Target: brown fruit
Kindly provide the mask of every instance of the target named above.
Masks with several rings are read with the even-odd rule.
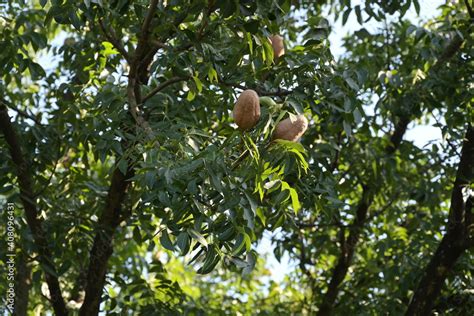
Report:
[[[238,98],[236,103],[234,107],[233,114],[234,119],[240,130],[246,131],[250,129],[256,125],[260,117],[260,106],[258,94],[253,90],[249,89],[242,92]]]
[[[279,139],[291,141],[295,142],[298,141],[307,129],[308,125],[308,121],[304,115],[297,115],[292,122],[291,118],[286,119],[279,122],[274,131],[272,139]]]
[[[285,54],[284,42],[283,38],[279,35],[272,35],[269,39],[272,45],[274,54],[274,60],[278,59],[280,57]]]

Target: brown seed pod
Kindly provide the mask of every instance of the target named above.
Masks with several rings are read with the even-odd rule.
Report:
[[[279,122],[274,131],[272,139],[274,140],[279,139],[291,141],[295,142],[298,141],[307,129],[308,125],[308,121],[304,115],[297,115],[293,120],[290,118],[285,119]]]
[[[285,54],[284,42],[283,37],[282,37],[279,35],[272,35],[269,39],[272,45],[274,54],[274,60],[276,60],[280,57]]]
[[[242,92],[238,98],[233,110],[233,115],[234,119],[240,130],[244,131],[250,129],[256,125],[260,117],[260,106],[258,94],[253,90],[249,89]]]

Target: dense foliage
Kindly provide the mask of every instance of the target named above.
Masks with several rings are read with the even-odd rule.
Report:
[[[0,195],[3,211],[1,258],[13,253],[16,315],[96,315],[101,311],[109,315],[428,315],[434,311],[455,316],[474,313],[472,188],[474,178],[473,11],[469,1],[446,0],[433,19],[419,23],[406,17],[407,12],[423,13],[426,8],[416,0],[394,1],[319,1],[261,0],[257,1],[173,0],[166,1],[92,0],[0,1],[0,171]],[[236,128],[231,111],[242,90],[254,89],[261,98],[261,116],[256,126],[245,133]],[[287,256],[296,268],[287,270],[281,283],[271,278],[265,257],[256,247],[270,231],[276,259]],[[272,140],[272,134],[279,121],[303,113],[310,125],[300,142]],[[335,60],[328,40],[334,19],[355,26],[343,43],[346,54]],[[420,145],[405,138],[411,127],[427,125],[438,128],[443,138]],[[285,40],[285,54],[277,57],[268,38],[279,33]],[[13,210],[16,248],[7,240],[8,210]],[[11,286],[6,276],[10,267],[6,258],[0,267],[3,276],[0,291],[5,294]]]

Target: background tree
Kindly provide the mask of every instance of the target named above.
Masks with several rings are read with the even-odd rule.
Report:
[[[418,1],[320,1],[316,4],[285,0],[238,1],[7,1],[0,8],[1,37],[0,164],[1,198],[15,205],[16,226],[16,314],[97,315],[101,310],[111,315],[294,314],[389,314],[428,315],[434,311],[450,314],[470,314],[474,309],[472,290],[472,188],[474,164],[472,29],[473,12],[469,1],[447,1],[434,19],[416,25],[406,19],[406,12],[423,10]],[[253,130],[238,132],[230,114],[236,99],[246,88],[255,90],[261,98],[261,118]],[[264,256],[255,250],[265,231],[273,232],[274,255],[279,259],[286,253],[298,266],[279,283],[269,279]],[[310,122],[301,142],[272,141],[272,134],[279,121],[302,113]],[[327,37],[332,32],[327,18],[339,18],[344,25],[353,15],[361,26],[344,39],[345,56],[335,61]],[[404,138],[412,126],[431,124],[440,129],[444,138],[421,148]],[[285,55],[276,54],[269,39],[279,33],[285,40]],[[2,257],[6,258],[6,239],[2,244]],[[7,290],[8,282],[0,282],[2,293]],[[2,263],[3,276],[9,267]]]

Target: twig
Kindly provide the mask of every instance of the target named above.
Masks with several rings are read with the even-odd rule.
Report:
[[[116,49],[120,52],[127,62],[130,62],[130,56],[121,43],[117,37],[117,36],[113,30],[111,29],[108,30],[104,23],[102,19],[99,19],[99,25],[102,32],[108,41],[113,44]]]
[[[297,227],[301,229],[310,228],[330,227],[349,228],[353,225],[344,225],[339,222],[331,222],[326,224],[316,223],[310,223],[300,222],[296,222]]]
[[[133,58],[130,64],[130,72],[135,73],[139,67],[140,64],[145,54],[146,56],[148,52],[146,50],[150,43],[148,41],[150,32],[150,28],[151,22],[156,11],[157,7],[158,0],[152,0],[150,4],[149,8],[141,29],[140,35],[134,57]]]
[[[4,100],[0,100],[0,103],[9,108],[13,110],[23,117],[31,120],[35,122],[35,124],[42,126],[44,125],[34,116],[30,114],[25,111],[21,110],[10,104]]]
[[[163,228],[159,228],[155,234],[153,235],[151,239],[155,238],[156,236],[162,232],[165,228],[166,227],[161,227]]]
[[[149,39],[149,43],[155,48],[158,49],[162,48],[163,49],[169,49],[170,47],[164,43],[161,42],[161,41],[154,39],[150,40]]]
[[[235,83],[228,82],[220,78],[219,81],[226,86],[233,87],[243,90],[250,89],[252,89],[256,91],[258,95],[263,96],[276,96],[283,97],[289,95],[293,93],[293,91],[289,90],[285,90],[279,89],[276,91],[268,91],[261,89],[257,87],[246,87],[242,85]]]
[[[385,205],[380,209],[378,211],[374,212],[367,218],[367,222],[370,222],[373,218],[377,217],[382,214],[385,213],[386,210],[391,207],[396,200],[397,200],[400,195],[400,192],[397,192],[393,198]]]
[[[158,0],[152,0],[149,7],[145,20],[142,26],[141,33],[141,37],[140,42],[142,42],[142,45],[147,42],[149,34],[150,25],[157,8]]]
[[[469,15],[471,19],[474,19],[474,12],[470,4],[469,5],[469,0],[464,0],[464,2],[467,8],[468,12]]]
[[[175,76],[177,77],[173,77],[160,84],[149,92],[142,100],[142,104],[155,95],[167,87],[173,84],[181,81],[185,81],[190,79],[191,78],[190,76],[186,77],[181,77]]]

